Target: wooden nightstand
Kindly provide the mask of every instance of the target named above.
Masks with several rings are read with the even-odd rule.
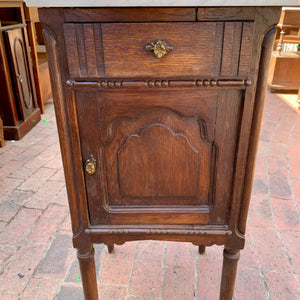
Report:
[[[48,8],[40,9],[40,19],[44,26],[58,127],[67,186],[74,235],[73,242],[78,251],[84,289],[86,299],[97,299],[96,277],[94,265],[93,243],[106,243],[111,252],[114,244],[121,244],[127,241],[147,239],[191,242],[199,247],[199,252],[203,253],[206,247],[214,244],[225,245],[220,299],[232,299],[239,252],[244,246],[246,218],[251,191],[254,165],[266,85],[266,77],[276,24],[280,15],[280,8],[269,7],[225,8],[190,8]]]

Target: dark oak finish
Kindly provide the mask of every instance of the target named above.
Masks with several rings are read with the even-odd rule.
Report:
[[[0,147],[4,147],[5,145],[4,135],[3,126],[3,122],[0,116]]]
[[[263,107],[267,68],[274,35],[274,28],[279,18],[280,8],[266,7],[251,8],[193,8],[171,9],[162,8],[128,9],[75,9],[53,8],[40,10],[40,19],[43,24],[49,58],[54,100],[71,213],[74,247],[77,248],[86,299],[97,299],[96,277],[94,268],[92,243],[106,243],[109,253],[113,252],[114,244],[122,244],[127,241],[148,239],[191,242],[199,247],[199,253],[204,255],[205,247],[215,244],[225,245],[220,299],[232,299],[239,251],[244,247],[246,217],[250,198],[256,149]],[[158,58],[146,49],[146,45],[161,40],[173,47],[165,57]]]

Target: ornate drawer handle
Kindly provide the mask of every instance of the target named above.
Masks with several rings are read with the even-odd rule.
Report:
[[[154,51],[154,55],[158,58],[161,58],[165,56],[168,52],[174,48],[175,47],[169,46],[167,45],[165,41],[162,41],[160,40],[156,42],[151,42],[151,44],[150,45],[146,45],[146,50],[150,51]]]
[[[92,175],[93,174],[96,172],[96,159],[92,156],[94,155],[90,155],[90,157],[87,161],[86,159],[85,166],[85,168],[86,172]]]

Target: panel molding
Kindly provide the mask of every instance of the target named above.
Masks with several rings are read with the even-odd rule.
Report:
[[[103,174],[103,178],[109,178],[106,183],[105,209],[110,212],[114,211],[114,206],[118,212],[124,201],[130,203],[130,199],[136,199],[137,202],[153,198],[163,201],[163,198],[158,196],[122,198],[119,173],[119,161],[107,157],[106,153],[115,153],[117,157],[130,139],[142,135],[147,129],[157,125],[166,127],[175,136],[179,136],[184,137],[195,153],[197,153],[198,161],[201,156],[201,162],[200,166],[202,173],[198,168],[196,181],[197,187],[197,193],[195,197],[190,198],[186,195],[180,196],[173,195],[171,198],[175,201],[174,206],[176,206],[176,199],[182,201],[184,198],[186,202],[182,209],[184,212],[184,207],[198,202],[194,209],[201,208],[207,212],[214,206],[214,191],[217,165],[218,147],[214,140],[213,136],[208,137],[207,128],[208,124],[199,116],[184,116],[178,112],[165,108],[157,108],[145,113],[140,113],[130,117],[119,117],[112,120],[107,127],[107,134],[103,136],[103,140],[101,148],[104,158],[104,169],[106,174]],[[136,205],[134,200],[131,205],[126,204],[126,212],[135,212],[144,209],[146,204],[143,202]],[[162,211],[169,211],[170,207],[164,207],[164,205],[160,204]],[[115,133],[118,127],[118,134]]]

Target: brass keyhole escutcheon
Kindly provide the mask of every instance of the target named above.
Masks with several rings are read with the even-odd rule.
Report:
[[[22,75],[18,74],[17,75],[17,80],[21,83],[23,83],[23,79]]]
[[[86,159],[85,166],[85,168],[86,172],[92,175],[93,174],[96,172],[96,159],[92,156],[94,155],[90,155],[90,157],[87,161]]]
[[[165,56],[168,52],[174,48],[175,47],[169,46],[167,45],[165,41],[162,41],[160,40],[156,42],[151,42],[151,44],[146,46],[146,50],[151,51],[153,51],[155,56],[158,58],[161,58]]]

